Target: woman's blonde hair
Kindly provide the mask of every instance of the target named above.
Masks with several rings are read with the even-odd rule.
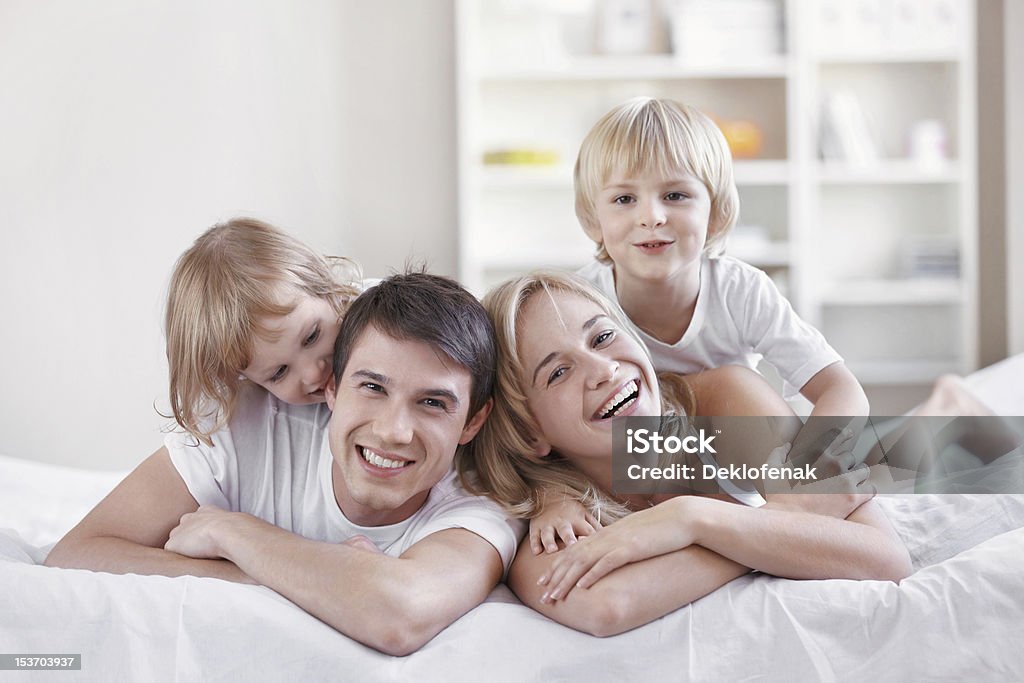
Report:
[[[635,176],[653,172],[669,177],[682,169],[700,180],[706,187],[712,202],[705,251],[712,254],[720,252],[728,233],[735,224],[739,214],[739,200],[734,180],[731,154],[723,134],[711,119],[693,107],[668,99],[637,97],[617,106],[602,117],[589,132],[581,145],[574,171],[575,203],[577,217],[586,232],[597,244],[596,258],[605,263],[612,263],[600,237],[601,232],[596,213],[596,200],[603,186],[615,172]]]
[[[621,309],[585,280],[573,274],[550,271],[539,271],[504,282],[493,289],[482,300],[494,325],[497,344],[497,368],[493,409],[482,429],[456,461],[463,486],[476,493],[490,496],[517,517],[533,517],[541,512],[547,496],[562,494],[578,500],[598,519],[605,523],[619,518],[630,512],[625,506],[597,487],[566,458],[555,452],[541,458],[533,455],[535,438],[540,429],[527,404],[523,378],[526,374],[518,350],[521,311],[526,302],[539,293],[567,292],[594,302],[627,334],[646,349]],[[663,410],[685,413],[693,401],[684,383],[672,383],[669,403],[663,403]]]
[[[260,327],[260,318],[288,315],[297,303],[280,301],[282,284],[329,301],[340,319],[359,292],[360,274],[354,263],[346,259],[322,257],[302,243],[265,222],[250,218],[237,218],[207,229],[178,260],[171,275],[165,318],[171,408],[177,424],[205,443],[210,444],[210,435],[229,421],[237,399],[241,371],[250,364],[254,335],[267,332]]]

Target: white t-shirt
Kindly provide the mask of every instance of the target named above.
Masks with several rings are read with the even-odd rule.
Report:
[[[240,394],[236,411],[228,427],[212,434],[213,446],[209,447],[186,434],[176,431],[164,439],[172,461],[197,503],[234,511],[241,511],[312,540],[339,543],[359,533],[369,538],[386,554],[396,557],[430,534],[449,528],[464,528],[486,539],[498,552],[507,571],[524,528],[523,521],[508,518],[501,508],[488,498],[471,495],[462,488],[453,469],[431,491],[423,506],[408,519],[389,526],[364,527],[351,523],[338,507],[333,490],[331,468],[333,460],[327,437],[330,412],[325,404],[298,406],[283,403],[259,387],[247,386]]]
[[[741,365],[755,370],[762,357],[777,369],[785,383],[784,394],[789,399],[820,370],[843,359],[826,341],[820,332],[800,318],[764,272],[729,256],[711,258],[704,256],[701,263],[700,286],[693,318],[683,337],[674,344],[666,344],[637,329],[650,352],[657,370],[685,374],[726,365]],[[595,260],[577,273],[594,284],[611,299],[617,301],[613,267]]]

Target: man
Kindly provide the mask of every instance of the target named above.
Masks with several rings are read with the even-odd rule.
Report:
[[[335,346],[333,379],[327,388],[328,407],[286,405],[261,391],[244,394],[227,430],[215,434],[211,448],[185,435],[174,435],[54,549],[47,563],[113,571],[209,575],[264,584],[350,637],[390,654],[403,655],[415,650],[486,597],[514,556],[520,527],[489,500],[467,494],[460,487],[451,466],[456,450],[474,437],[490,411],[495,359],[493,330],[477,299],[449,279],[418,273],[390,277],[360,296],[347,314]]]

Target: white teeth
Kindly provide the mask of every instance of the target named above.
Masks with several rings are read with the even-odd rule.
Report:
[[[612,416],[608,414],[621,402],[631,395],[638,391],[638,385],[636,380],[631,380],[628,384],[623,387],[619,392],[606,403],[599,413],[600,417]],[[634,399],[619,407],[616,413],[621,411],[633,403],[636,400]]]
[[[396,469],[402,467],[406,464],[404,461],[391,460],[383,457],[370,451],[365,447],[361,447],[360,451],[363,458],[368,462],[378,467],[388,469]]]

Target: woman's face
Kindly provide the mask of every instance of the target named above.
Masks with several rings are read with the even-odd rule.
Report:
[[[523,364],[522,382],[529,407],[540,428],[538,453],[543,454],[552,449],[574,462],[594,458],[610,458],[612,445],[611,431],[612,417],[659,415],[660,395],[652,364],[640,343],[627,333],[597,304],[577,294],[539,291],[527,301],[520,312],[518,351]]]

